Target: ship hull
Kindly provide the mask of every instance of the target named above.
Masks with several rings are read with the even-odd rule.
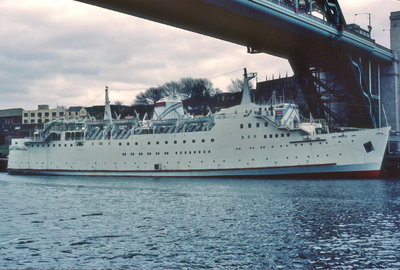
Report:
[[[127,171],[105,170],[46,170],[24,169],[9,169],[9,174],[47,175],[72,176],[97,176],[120,177],[194,177],[198,178],[211,177],[229,178],[230,177],[269,178],[309,178],[313,179],[320,178],[378,178],[380,175],[380,163],[372,163],[370,164],[344,165],[328,164],[320,164],[309,166],[278,167],[270,168],[246,168],[215,170],[184,170],[162,171]]]

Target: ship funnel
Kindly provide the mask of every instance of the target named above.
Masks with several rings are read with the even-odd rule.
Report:
[[[251,97],[250,92],[249,81],[255,77],[258,74],[254,73],[247,74],[247,70],[248,69],[244,68],[244,83],[242,95],[241,105],[248,104],[252,103],[251,102]]]
[[[103,120],[108,121],[111,125],[112,123],[112,117],[110,103],[108,92],[108,88],[106,85],[105,92],[105,103],[104,116]]]

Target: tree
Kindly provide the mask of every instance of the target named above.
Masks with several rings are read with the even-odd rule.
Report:
[[[164,97],[165,97],[165,92],[163,87],[152,87],[143,92],[142,92],[137,95],[135,99],[135,104],[151,105],[156,103],[156,102]]]
[[[162,86],[161,86],[163,89],[164,96],[180,96],[182,92],[182,84],[179,82],[172,81],[166,83]]]
[[[190,99],[195,98],[207,98],[215,95],[216,91],[213,87],[212,82],[208,79],[203,78],[197,79],[195,79],[188,77],[181,79],[182,88],[182,92],[186,97]]]
[[[228,87],[228,92],[233,93],[242,92],[244,88],[244,81],[240,79],[237,79],[233,80],[232,78],[230,86],[229,84]],[[254,88],[253,87],[250,81],[249,84],[250,89]]]
[[[200,78],[202,79],[196,79],[188,77],[184,77],[186,78],[181,78],[178,82],[174,81],[167,82],[161,86],[156,87],[152,87],[141,93],[136,96],[135,100],[135,104],[154,104],[159,100],[167,96],[177,96],[183,99],[190,99],[194,102],[201,102],[213,96],[217,93],[222,92],[218,89],[213,88],[212,82],[208,79]]]

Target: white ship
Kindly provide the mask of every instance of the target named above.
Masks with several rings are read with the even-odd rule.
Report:
[[[389,134],[390,127],[375,129],[344,128],[337,132],[331,132],[323,121],[310,120],[305,121],[300,115],[296,104],[271,102],[263,105],[251,103],[248,81],[256,75],[245,73],[245,80],[242,101],[239,105],[200,117],[195,117],[185,113],[182,103],[177,97],[165,98],[156,103],[153,119],[147,120],[112,120],[107,88],[104,121],[53,121],[45,124],[45,128],[32,138],[20,139],[13,139],[10,147],[8,172],[14,174],[34,174],[57,175],[167,177],[345,177],[373,178],[379,176],[381,165]]]

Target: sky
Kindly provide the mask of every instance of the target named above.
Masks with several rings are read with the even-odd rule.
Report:
[[[109,86],[111,103],[120,102],[126,105],[132,105],[136,95],[150,87],[161,85],[169,81],[176,81],[183,77],[204,78],[210,79],[215,87],[225,92],[232,79],[241,78],[245,66],[249,71],[258,73],[258,80],[263,81],[268,78],[294,74],[286,60],[264,54],[248,54],[245,47],[135,17],[70,0],[0,0],[0,109],[17,108],[36,109],[38,104],[48,104],[52,108],[59,106],[89,106],[103,104],[104,100],[103,94],[105,86]],[[371,13],[373,30],[372,36],[379,44],[389,47],[390,41],[390,11],[400,11],[400,0],[340,0],[340,4],[348,23],[356,23],[366,29],[368,24],[368,16],[364,14],[355,16],[356,13]]]

